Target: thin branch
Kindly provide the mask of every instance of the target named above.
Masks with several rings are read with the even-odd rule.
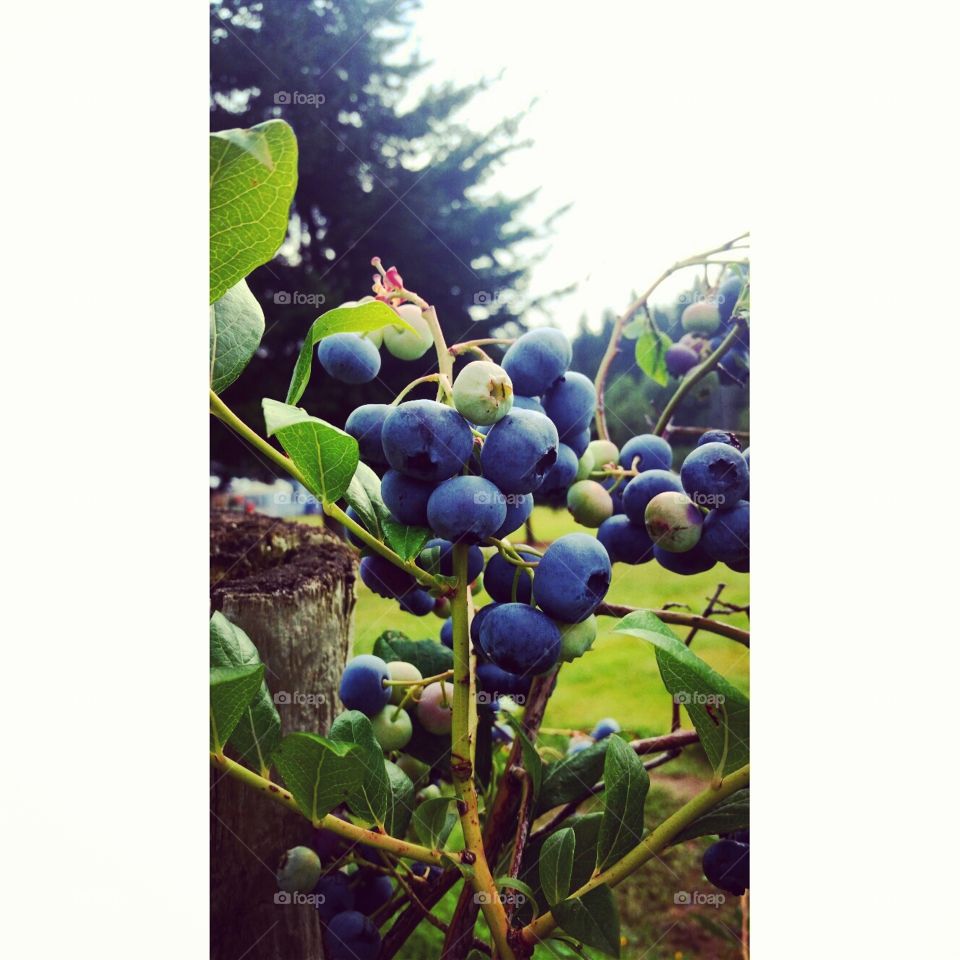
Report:
[[[674,610],[660,609],[653,609],[649,611],[666,623],[691,627],[695,626],[699,629],[732,639],[749,648],[750,644],[750,632],[722,622],[697,615],[678,612]],[[597,615],[621,618],[632,612],[648,608],[642,608],[616,604],[602,603],[594,610]]]

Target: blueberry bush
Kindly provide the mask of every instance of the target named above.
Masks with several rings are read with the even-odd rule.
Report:
[[[605,602],[614,564],[658,563],[680,576],[722,565],[749,570],[749,455],[734,432],[710,430],[674,472],[674,452],[664,436],[690,388],[715,369],[726,385],[742,384],[749,369],[749,267],[745,236],[684,260],[665,271],[619,318],[595,380],[571,369],[572,345],[560,329],[533,329],[516,338],[447,343],[435,307],[375,257],[372,291],[320,315],[307,332],[284,399],[263,399],[264,435],[239,419],[221,398],[259,348],[265,316],[244,282],[248,272],[272,258],[283,241],[297,174],[297,141],[288,124],[278,120],[211,136],[210,411],[267,459],[310,491],[359,552],[359,577],[375,594],[411,614],[441,618],[438,639],[414,641],[392,630],[346,665],[338,690],[343,709],[328,731],[282,730],[258,653],[248,637],[219,613],[211,619],[210,758],[215,768],[307,818],[316,829],[317,844],[277,852],[279,890],[314,895],[329,960],[402,957],[405,941],[422,922],[440,928],[445,958],[496,955],[502,960],[528,957],[547,940],[557,956],[620,955],[620,923],[612,889],[671,845],[715,835],[702,863],[707,881],[736,896],[748,889],[748,700],[674,634],[671,624],[709,631],[749,647],[749,634],[713,616]],[[615,617],[616,631],[652,645],[675,714],[672,730],[648,740],[628,740],[614,717],[571,739],[564,757],[541,749],[537,733],[563,664],[590,653],[601,617]],[[364,403],[338,429],[298,406],[317,359],[325,377],[355,385],[376,379],[382,349],[409,361],[435,351],[436,371],[415,379],[390,403]],[[610,442],[603,399],[609,367],[624,339],[634,340],[637,363],[648,377],[677,386],[652,431],[618,446]],[[644,821],[650,771],[699,741],[713,774],[692,799],[658,824]],[[669,275],[691,267],[703,270],[703,296],[685,306],[679,343],[658,329],[646,302]],[[518,540],[537,500],[565,503],[581,530],[540,545]],[[442,923],[431,910],[457,883],[463,886],[452,920]],[[475,610],[475,588],[481,579],[492,601]],[[583,799],[600,794],[602,808],[578,814]],[[681,705],[693,729],[680,729]]]

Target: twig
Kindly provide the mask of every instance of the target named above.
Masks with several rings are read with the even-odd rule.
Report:
[[[750,644],[750,632],[712,619],[693,614],[687,614],[665,609],[653,609],[649,611],[666,623],[692,627],[695,626],[702,630],[720,635],[736,641],[749,648]],[[597,615],[621,618],[632,612],[647,608],[642,608],[616,604],[602,603],[594,610]]]

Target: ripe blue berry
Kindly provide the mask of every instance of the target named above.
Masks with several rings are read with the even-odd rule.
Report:
[[[455,476],[469,459],[473,446],[473,436],[469,426],[460,414],[452,408],[430,400],[415,400],[402,403],[393,409],[383,422],[382,439],[385,456],[390,466],[403,473],[424,481],[436,482]]]
[[[498,539],[503,539],[521,527],[531,515],[534,505],[533,494],[505,494],[506,506],[506,518],[501,526],[493,535]]]
[[[505,670],[494,663],[481,663],[476,669],[477,686],[486,696],[487,703],[493,698],[504,697],[516,697],[525,696],[529,690],[531,680],[530,676],[522,676]]]
[[[701,541],[704,551],[715,560],[726,563],[741,563],[749,558],[749,520],[750,510],[748,501],[742,500],[734,508],[727,510],[713,510],[708,513],[704,521]]]
[[[605,548],[594,537],[584,533],[574,533],[560,537],[549,546],[540,560],[535,574],[533,594],[537,603],[549,616],[567,623],[581,622],[594,612],[609,588],[611,576],[611,563]]]
[[[297,846],[284,852],[277,870],[276,876],[278,888],[282,891],[291,893],[296,892],[308,894],[314,889],[321,875],[322,865],[319,857],[314,850],[305,846]]]
[[[453,622],[452,618],[448,618],[444,622],[441,628],[440,635],[440,640],[443,645],[450,649],[453,649]]]
[[[654,546],[653,553],[654,557],[661,566],[670,571],[682,575],[692,575],[710,570],[715,565],[716,561],[705,553],[700,543],[684,553],[677,553],[668,551],[659,546]]]
[[[721,324],[725,325],[729,323],[734,309],[739,298],[743,287],[743,282],[738,276],[730,276],[719,287],[716,298],[716,302]]]
[[[546,327],[532,330],[523,334],[509,348],[504,356],[502,365],[510,377],[515,391],[524,396],[540,396],[567,371],[572,360],[572,346],[567,336],[558,329]]]
[[[400,523],[412,526],[424,526],[427,522],[427,503],[435,487],[434,483],[417,479],[406,475],[397,470],[390,469],[384,473],[381,483],[381,496],[392,517]]]
[[[698,364],[700,359],[699,354],[689,346],[679,343],[675,343],[666,352],[664,359],[668,373],[674,377],[681,377]]]
[[[318,915],[323,922],[329,922],[335,915],[354,909],[355,901],[354,894],[349,885],[349,878],[341,872],[337,871],[320,878],[314,890]]]
[[[415,616],[425,616],[432,612],[435,604],[435,600],[427,591],[420,588],[414,588],[398,598],[401,609]]]
[[[363,653],[347,663],[342,676],[339,688],[339,698],[348,710],[358,710],[370,718],[380,711],[389,701],[392,690],[382,682],[390,677],[387,665],[380,657]]]
[[[487,562],[483,580],[484,589],[492,599],[500,603],[511,603],[514,599],[512,595],[515,576],[519,570],[515,601],[522,603],[529,603],[532,596],[532,571],[510,563],[498,553],[494,553]],[[539,558],[535,555],[520,551],[521,558],[525,561],[535,563]]]
[[[383,424],[387,416],[393,409],[390,405],[381,403],[372,403],[359,406],[351,412],[343,429],[356,439],[359,445],[360,459],[365,463],[374,467],[386,466],[381,437]]]
[[[710,430],[703,433],[698,440],[696,446],[702,446],[707,443],[715,442],[724,443],[734,447],[738,450],[742,449],[740,442],[736,435],[732,432],[720,430]]]
[[[354,333],[337,333],[324,338],[320,342],[317,349],[318,358],[325,371],[333,378],[349,384],[361,384],[371,382],[379,373],[381,362],[380,354],[375,345]]]
[[[335,915],[328,923],[325,934],[324,943],[327,960],[377,960],[380,951],[381,939],[378,929],[372,921],[362,913],[352,910]]]
[[[654,496],[664,492],[683,493],[683,488],[679,475],[663,469],[650,469],[633,478],[625,485],[623,493],[623,506],[625,515],[634,523],[640,525],[644,524],[644,516],[647,506]]]
[[[546,414],[542,404],[538,397],[524,396],[515,395],[513,401],[513,409],[522,409],[537,412],[545,416]]]
[[[524,494],[534,492],[542,483],[544,478],[557,459],[559,442],[556,427],[546,416],[520,409],[514,410],[493,426],[484,441],[481,457],[483,475],[505,494]]]
[[[533,676],[544,672],[554,666],[559,656],[561,641],[559,630],[554,622],[542,612],[524,603],[502,603],[483,622],[481,629],[481,643],[491,660],[503,670],[523,676]]]
[[[742,499],[749,483],[749,469],[743,455],[733,447],[725,443],[710,442],[697,447],[687,456],[681,468],[680,475],[684,490],[697,505],[722,509],[733,508]]]
[[[543,401],[547,416],[554,422],[560,439],[566,442],[580,434],[588,427],[596,409],[596,390],[592,381],[581,373],[573,371],[564,375],[546,394]]]
[[[398,599],[416,588],[416,582],[412,576],[394,565],[394,564],[377,553],[361,559],[359,572],[362,582],[373,592],[382,597],[392,599]]]
[[[597,723],[597,724],[591,732],[591,737],[596,741],[602,740],[615,733],[620,732],[621,727],[618,721],[613,718],[605,718]]]
[[[355,897],[356,901],[356,910],[368,916],[376,912],[380,907],[389,902],[394,892],[393,883],[389,877],[383,874],[361,869],[358,873],[358,880]]]
[[[718,888],[735,895],[742,895],[749,886],[749,845],[729,839],[722,839],[711,845],[704,853],[702,864],[704,874],[708,881]]]
[[[644,526],[633,523],[626,515],[611,516],[601,524],[596,536],[606,549],[612,563],[620,562],[633,565],[647,562],[653,559],[653,543]]]
[[[634,459],[638,459],[637,468],[641,472],[652,469],[657,469],[669,471],[672,465],[672,450],[669,444],[662,438],[654,434],[643,434],[630,439],[621,447],[619,463],[623,468],[630,469],[633,465]]]
[[[572,448],[564,443],[559,443],[556,461],[545,476],[543,482],[537,491],[539,495],[544,496],[566,492],[576,478],[579,461]]]
[[[418,566],[432,573],[438,573],[443,576],[454,577],[453,560],[453,545],[451,541],[439,538],[434,538],[426,541],[417,560]],[[479,546],[471,545],[468,550],[468,566],[467,579],[471,582],[477,578],[483,570],[484,564],[484,558]]]
[[[506,502],[500,490],[488,479],[471,476],[457,476],[440,483],[429,498],[427,509],[429,526],[441,537],[447,540],[474,542],[485,539],[495,533],[506,520]]]

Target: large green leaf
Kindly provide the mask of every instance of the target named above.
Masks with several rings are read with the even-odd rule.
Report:
[[[289,211],[297,181],[297,142],[291,126],[275,118],[248,129],[231,129],[210,135],[210,303],[214,302],[255,268],[270,260],[285,240]]]
[[[395,837],[401,838],[405,835],[415,808],[415,788],[409,777],[395,764],[388,761],[385,765],[389,783],[390,795],[387,814],[384,825],[387,833]]]
[[[369,718],[359,711],[349,710],[336,717],[329,731],[329,740],[353,744],[358,747],[357,754],[365,768],[363,778],[350,792],[347,799],[349,808],[354,815],[368,822],[384,826],[391,799],[391,788],[381,747],[376,739]]]
[[[359,449],[357,441],[347,433],[317,418],[312,417],[300,408],[289,406],[270,399],[262,400],[268,436],[276,435],[290,458],[302,473],[311,492],[326,503],[337,500],[346,492],[359,462]]]
[[[426,528],[417,526],[409,526],[399,523],[388,514],[382,521],[382,526],[388,545],[405,560],[410,560],[418,554],[423,545],[430,536],[430,530]]]
[[[732,832],[749,829],[749,788],[743,788],[730,795],[675,836],[672,843],[677,843],[698,837]]]
[[[323,338],[335,333],[351,332],[360,333],[376,330],[388,325],[413,329],[399,314],[382,301],[372,299],[356,303],[342,305],[324,313],[314,321],[300,350],[286,398],[287,404],[296,404],[301,398],[310,378],[314,347]]]
[[[566,827],[548,836],[544,842],[539,858],[539,875],[541,888],[548,904],[552,907],[569,896],[576,839],[573,829]]]
[[[242,718],[247,707],[260,689],[265,669],[263,664],[250,664],[241,666],[224,666],[212,667],[210,671],[210,701],[211,751],[220,754]]]
[[[616,736],[610,737],[604,764],[604,807],[597,847],[597,868],[602,870],[623,857],[626,853],[640,842],[643,832],[644,806],[650,780],[643,763],[628,743]]]
[[[620,957],[620,921],[612,890],[603,884],[591,890],[581,898],[565,900],[554,907],[552,911],[561,928],[572,937],[613,957]]]
[[[682,642],[649,610],[639,610],[629,614],[616,623],[615,632],[638,637],[653,644],[662,679],[667,689],[685,708],[699,735],[708,759],[715,770],[730,773],[745,765],[749,760],[749,702],[745,695],[698,657]]]
[[[366,530],[378,539],[382,539],[381,518],[388,513],[387,509],[382,500],[380,489],[381,485],[379,476],[366,464],[360,461],[343,497],[357,514]]]
[[[247,707],[231,738],[231,748],[245,765],[252,767],[265,776],[269,773],[271,758],[280,740],[281,721],[264,676],[259,690]],[[247,634],[218,611],[213,614],[210,623],[210,662],[213,667],[237,667],[261,664],[259,653]]]
[[[674,343],[666,333],[653,330],[648,323],[646,329],[637,337],[635,345],[635,357],[638,367],[649,377],[661,386],[665,386],[669,380],[669,374],[666,367],[665,358],[666,352]]]
[[[413,815],[413,829],[421,843],[433,849],[442,848],[457,821],[457,814],[452,807],[453,797],[441,797],[423,801],[416,809]]]
[[[210,306],[210,387],[217,395],[238,378],[254,354],[263,335],[265,323],[263,310],[244,280],[240,280]]]
[[[582,797],[602,776],[609,737],[596,743],[579,752],[547,766],[545,772],[538,802],[534,813],[538,815],[554,807],[569,803]]]
[[[283,738],[274,758],[278,770],[301,810],[314,823],[339,805],[347,801],[348,795],[362,783],[365,775],[365,766],[356,744],[333,741],[313,733],[295,732]]]

